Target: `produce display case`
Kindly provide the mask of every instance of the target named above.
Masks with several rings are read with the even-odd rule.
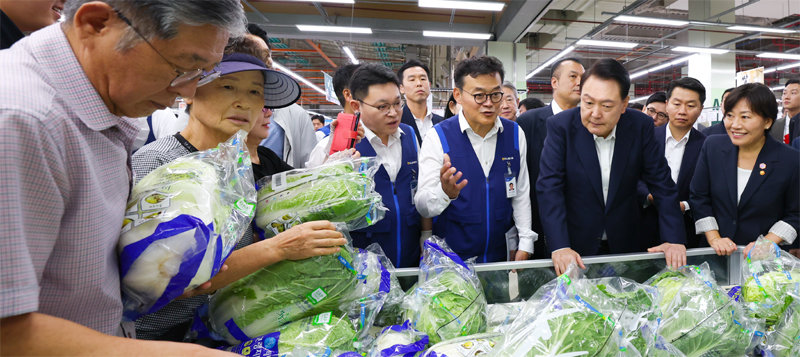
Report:
[[[503,262],[476,264],[475,268],[483,286],[485,295],[489,304],[503,303],[526,300],[540,287],[556,277],[552,262],[548,259],[517,262]],[[663,253],[631,253],[584,257],[583,261],[587,269],[585,274],[587,278],[594,278],[618,276],[628,278],[641,283],[657,273],[667,265]],[[707,262],[711,268],[720,286],[734,286],[742,283],[741,268],[744,246],[739,246],[731,256],[718,256],[712,248],[696,248],[687,250],[687,264],[696,265]],[[407,289],[417,281],[419,268],[401,268],[395,270],[403,288]],[[516,276],[511,271],[516,271]]]

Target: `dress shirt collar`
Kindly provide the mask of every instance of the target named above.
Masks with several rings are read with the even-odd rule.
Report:
[[[460,132],[464,132],[469,129],[469,130],[474,132],[470,126],[463,113],[463,108],[458,113]],[[494,126],[489,131],[486,135],[487,138],[491,134],[499,129],[501,133],[504,129],[502,123],[498,115],[495,120]]]
[[[381,139],[371,130],[365,125],[364,124],[365,138],[371,143],[379,142],[382,143]],[[392,137],[399,140],[402,133],[403,135],[404,133],[402,129],[403,128],[398,127],[398,129],[392,134],[390,136],[389,140],[391,141]]]
[[[555,115],[563,111],[563,110],[557,103],[554,97],[550,104],[553,112],[553,115]]]
[[[666,132],[665,143],[669,141],[671,138],[674,142],[675,140],[671,132],[671,129],[669,124],[670,123],[666,124]],[[679,143],[684,142],[688,142],[690,134],[691,134],[691,130],[690,130],[681,138],[682,139],[675,141]]]
[[[592,134],[595,141],[604,141],[615,140],[616,138],[616,132],[617,126],[615,125],[610,134],[605,138]]]

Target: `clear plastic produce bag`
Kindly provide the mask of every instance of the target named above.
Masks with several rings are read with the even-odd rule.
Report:
[[[795,300],[791,303],[774,326],[773,330],[768,332],[762,349],[766,356],[783,357],[793,357],[800,356],[800,303],[795,295]]]
[[[658,329],[658,335],[664,342],[673,346],[688,356],[740,356],[751,352],[763,335],[765,321],[748,316],[743,306],[718,286],[707,264],[703,263],[699,266],[685,266],[675,271],[665,270],[649,279],[646,283],[657,288],[659,293],[658,308],[662,315]]]
[[[742,272],[745,282],[742,286],[741,295],[746,306],[752,311],[754,316],[766,319],[766,326],[770,327],[779,321],[785,309],[792,303],[793,299],[790,293],[796,295],[800,294],[800,260],[780,249],[777,244],[762,237],[758,238],[753,248],[745,259],[745,264],[742,265]]]
[[[226,350],[248,356],[282,356],[295,350],[322,351],[326,350],[349,349],[356,335],[356,331],[350,320],[344,316],[338,316],[332,312],[325,312],[317,315],[304,318],[281,326],[276,331],[244,342]]]
[[[457,338],[440,342],[433,346],[425,352],[424,357],[483,357],[496,356],[493,351],[503,336],[498,333],[486,333],[462,337]]]
[[[261,269],[220,290],[212,296],[209,310],[211,329],[232,344],[237,343],[275,331],[282,325],[306,317],[332,310],[338,312],[341,304],[350,299],[359,281],[354,264],[352,248],[348,245],[341,247],[340,251],[333,255],[319,256],[297,261],[286,260]]]
[[[134,320],[140,315],[154,312],[182,294],[210,280],[219,270],[253,219],[256,197],[249,153],[245,145],[246,132],[241,131],[215,148],[190,154],[158,167],[140,180],[133,188],[129,200],[118,246],[119,260],[126,320]]]
[[[561,355],[566,356],[640,356],[648,343],[641,333],[641,329],[650,327],[657,319],[655,301],[658,295],[654,288],[623,278],[586,279],[573,264],[567,272],[540,288],[526,303],[519,317],[502,330],[505,336],[501,345],[495,349],[498,356],[528,357]]]
[[[386,210],[382,203],[382,196],[375,191],[373,177],[380,166],[375,157],[355,159],[350,158],[327,163],[318,167],[306,169],[297,169],[262,178],[257,184],[258,190],[258,202],[255,222],[258,233],[265,238],[269,238],[294,226],[306,222],[321,220],[346,223],[348,230],[360,229],[371,225],[383,218]]]
[[[369,357],[416,357],[421,355],[428,345],[429,340],[428,336],[410,326],[410,322],[407,320],[401,325],[394,325],[385,327],[381,332],[377,338],[374,346],[368,354]]]
[[[487,323],[487,303],[479,280],[471,264],[463,261],[448,247],[443,239],[433,236],[424,243],[423,255],[420,266],[420,279],[417,285],[409,291],[404,302],[405,311],[404,318],[411,321],[413,327],[429,336],[431,345],[452,338],[486,332]]]

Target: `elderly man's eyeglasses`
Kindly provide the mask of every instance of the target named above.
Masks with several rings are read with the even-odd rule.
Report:
[[[668,114],[664,112],[658,112],[655,108],[651,107],[647,107],[649,108],[646,108],[648,114],[651,116],[657,115],[657,118],[661,120],[665,120],[668,118]]]
[[[490,93],[486,94],[487,93],[478,93],[474,94],[462,89],[462,91],[473,96],[474,99],[477,104],[482,104],[489,98],[492,103],[497,103],[501,101],[503,97],[504,93],[502,91]]]
[[[403,106],[404,102],[405,101],[401,100],[400,101],[393,104],[387,104],[375,105],[367,103],[361,100],[357,100],[360,102],[376,109],[381,112],[385,114],[389,113],[391,108],[393,108],[398,112],[400,112]]]
[[[216,65],[209,73],[200,68],[198,69],[187,71],[180,71],[177,66],[170,61],[157,50],[136,28],[127,17],[125,17],[120,11],[115,10],[117,16],[131,28],[147,45],[155,51],[155,53],[171,66],[177,75],[170,83],[170,87],[179,87],[199,79],[197,85],[198,87],[209,83],[221,75]]]

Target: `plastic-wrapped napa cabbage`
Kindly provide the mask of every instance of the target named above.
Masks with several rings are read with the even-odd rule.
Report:
[[[404,318],[410,321],[414,328],[428,335],[431,345],[448,339],[485,332],[487,327],[487,303],[479,280],[471,264],[465,263],[448,247],[443,239],[434,236],[425,241],[420,269],[420,279],[417,285],[409,291],[404,302],[405,311]]]
[[[780,320],[784,312],[794,299],[791,294],[800,295],[800,260],[780,249],[776,244],[762,237],[757,238],[756,243],[746,258],[741,270],[746,283],[742,285],[741,294],[745,304],[752,312],[755,317],[766,319],[766,324],[768,328]]]
[[[261,179],[257,184],[258,190],[258,202],[255,222],[260,234],[267,239],[296,225],[306,222],[321,220],[346,223],[348,230],[360,229],[371,225],[383,218],[386,209],[383,205],[381,195],[375,191],[373,177],[379,166],[375,158],[348,159],[332,162],[313,168],[292,170]]]
[[[150,172],[133,187],[128,204],[118,247],[125,312],[125,317],[132,320],[143,314],[155,312],[175,298],[209,280],[217,273],[252,220],[255,209],[255,194],[250,157],[244,141],[248,133],[241,131],[215,148],[190,154],[167,163]]]

